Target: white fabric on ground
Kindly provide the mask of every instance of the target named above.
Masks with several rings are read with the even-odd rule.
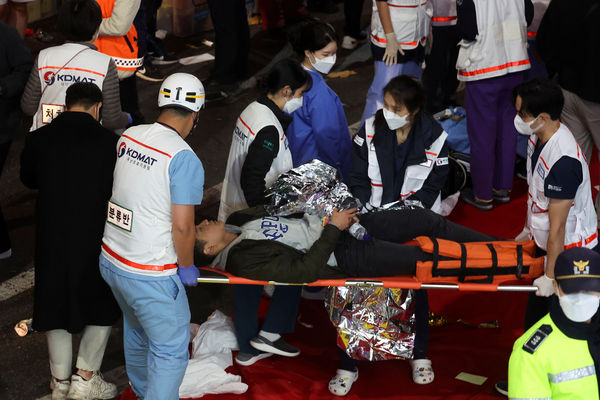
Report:
[[[199,328],[192,342],[192,357],[188,364],[184,378],[179,390],[180,398],[199,398],[206,394],[234,393],[239,394],[246,392],[248,385],[242,382],[240,376],[227,373],[225,369],[233,364],[232,351],[237,350],[238,346],[234,331],[232,320],[217,309]]]

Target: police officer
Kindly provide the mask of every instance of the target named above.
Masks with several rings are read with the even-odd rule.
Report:
[[[600,298],[600,255],[590,249],[582,248],[572,248],[561,253],[556,260],[554,290],[558,297],[552,304],[548,313],[515,342],[509,364],[509,399],[598,399],[599,395],[597,370],[600,366],[600,323],[590,321],[598,310]]]
[[[191,74],[177,73],[168,77],[161,86],[158,98],[160,113],[156,124],[135,126],[125,131],[118,144],[112,196],[109,203],[100,259],[101,274],[111,288],[124,314],[124,347],[128,377],[137,396],[146,400],[176,400],[188,361],[190,311],[186,294],[182,284],[196,286],[199,270],[193,264],[194,230],[194,205],[200,204],[203,196],[204,171],[200,160],[184,140],[193,131],[198,114],[204,103],[204,88],[200,81]]]

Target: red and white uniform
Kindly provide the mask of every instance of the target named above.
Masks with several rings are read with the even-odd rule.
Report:
[[[416,48],[419,43],[424,44],[427,38],[431,21],[431,17],[433,13],[431,4],[426,0],[388,0],[387,4],[389,8],[392,25],[400,48],[408,50]],[[371,39],[372,43],[379,47],[385,48],[387,43],[384,31],[377,8],[377,1],[373,0],[373,8],[371,22]]]

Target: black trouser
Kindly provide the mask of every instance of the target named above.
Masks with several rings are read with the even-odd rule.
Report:
[[[3,216],[1,208],[0,209],[0,253],[3,253],[11,248],[11,244],[10,240],[7,226]],[[2,173],[3,167],[8,157],[11,141],[3,143],[0,144],[0,178]]]
[[[138,35],[138,50],[139,57],[145,57],[149,52],[153,52],[160,56],[164,55],[162,50],[158,44],[156,37],[155,37],[157,21],[157,12],[161,5],[163,0],[141,0],[140,7],[133,22]]]
[[[132,125],[144,124],[144,117],[139,108],[139,104],[136,80],[136,76],[133,75],[129,77],[119,81],[120,99],[122,110],[129,113],[132,118]]]
[[[249,45],[250,43],[246,9],[244,0],[208,0],[208,3],[215,32],[215,61],[214,68],[212,73],[214,78],[218,83],[225,84],[233,83],[246,78],[247,72]]]
[[[429,334],[429,312],[427,291],[422,289],[418,290],[415,290],[415,337],[413,355],[413,359],[426,359],[427,357]],[[359,361],[350,358],[345,351],[340,351],[340,358],[341,364],[340,368],[349,371],[355,371]]]
[[[475,231],[452,222],[441,216],[427,209],[418,209],[414,210],[398,210],[377,212],[360,216],[360,222],[372,237],[370,242],[356,240],[346,232],[342,233],[334,252],[339,269],[350,275],[363,277],[376,276],[390,276],[408,274],[415,274],[417,261],[425,260],[424,254],[418,246],[405,245],[401,244],[409,241],[419,236],[427,236],[461,242],[493,241],[498,238]]]
[[[364,0],[344,0],[344,14],[345,18],[344,29],[344,34],[351,37],[355,38],[359,38],[361,32],[361,28],[360,24]]]
[[[259,304],[262,297],[263,286],[257,285],[234,285],[234,293],[235,297],[234,310],[234,325],[240,352],[250,354],[257,354],[258,350],[254,349],[249,342],[259,333],[258,318]],[[293,332],[296,324],[297,314],[302,290],[302,286],[277,286],[270,301],[268,312],[261,328],[266,332],[282,334]]]
[[[456,65],[459,50],[458,43],[460,39],[457,26],[445,26],[441,27],[433,27],[433,42],[431,53],[427,55],[425,61],[426,67],[423,73],[423,82],[427,95],[427,108],[430,113],[435,113],[442,110],[449,104],[453,103],[452,98],[456,91],[458,85]]]

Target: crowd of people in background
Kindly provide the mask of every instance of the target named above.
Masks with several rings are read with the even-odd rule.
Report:
[[[190,310],[184,286],[195,286],[200,273],[194,261],[194,250],[212,258],[212,266],[253,279],[304,282],[333,277],[414,274],[417,262],[429,259],[419,248],[402,244],[422,235],[462,242],[486,242],[498,239],[449,222],[441,214],[453,151],[447,133],[433,115],[459,103],[457,88],[464,88],[472,186],[461,191],[461,200],[483,212],[510,201],[515,172],[528,182],[527,223],[516,240],[534,240],[538,257],[545,257],[545,273],[533,281],[538,291],[530,296],[525,317],[525,333],[514,345],[507,381],[495,385],[500,393],[517,398],[598,398],[600,331],[596,314],[600,292],[597,220],[588,162],[600,142],[600,4],[595,0],[536,0],[373,0],[369,32],[359,25],[364,0],[344,0],[345,21],[343,38],[329,23],[308,16],[309,11],[336,12],[338,6],[330,0],[289,1],[259,0],[264,30],[278,32],[289,24],[288,39],[295,56],[275,62],[260,81],[261,95],[227,123],[234,125],[217,220],[194,223],[194,207],[203,201],[204,165],[184,139],[194,130],[208,96],[225,93],[248,78],[249,28],[244,0],[208,0],[216,37],[214,70],[205,82],[190,74],[176,73],[164,78],[156,66],[178,61],[155,37],[159,0],[64,0],[57,19],[66,43],[44,49],[33,59],[22,39],[26,25],[26,1],[0,0],[0,15],[17,29],[0,21],[0,173],[22,112],[33,119],[21,157],[20,179],[27,187],[37,189],[36,222],[34,329],[46,333],[50,360],[52,399],[114,398],[118,390],[99,373],[111,328],[123,315],[126,368],[132,389],[141,400],[176,400],[188,360]],[[301,291],[296,285],[275,288],[266,319],[259,328],[258,308],[263,286],[235,285],[235,327],[240,350],[234,360],[244,368],[274,354],[293,358],[301,352],[281,336],[294,330]],[[315,158],[333,167],[360,203],[358,208],[335,210],[327,221],[308,215],[299,218],[268,217],[264,212],[265,188],[280,175]],[[325,80],[337,61],[338,47],[353,49],[369,40],[374,70],[357,134],[351,135],[342,101]],[[416,292],[416,339],[411,371],[415,384],[434,382],[433,364],[428,358],[428,292]],[[327,386],[332,394],[344,397],[358,378],[357,362],[341,352],[341,365]],[[148,123],[140,109],[136,79],[160,82],[157,121]],[[0,259],[12,256],[7,227],[0,211]],[[358,218],[374,238],[371,242],[360,241],[346,231]],[[84,332],[72,374],[72,334]],[[382,210],[396,201],[412,205],[404,210]],[[82,149],[94,149],[94,163],[88,161]]]

